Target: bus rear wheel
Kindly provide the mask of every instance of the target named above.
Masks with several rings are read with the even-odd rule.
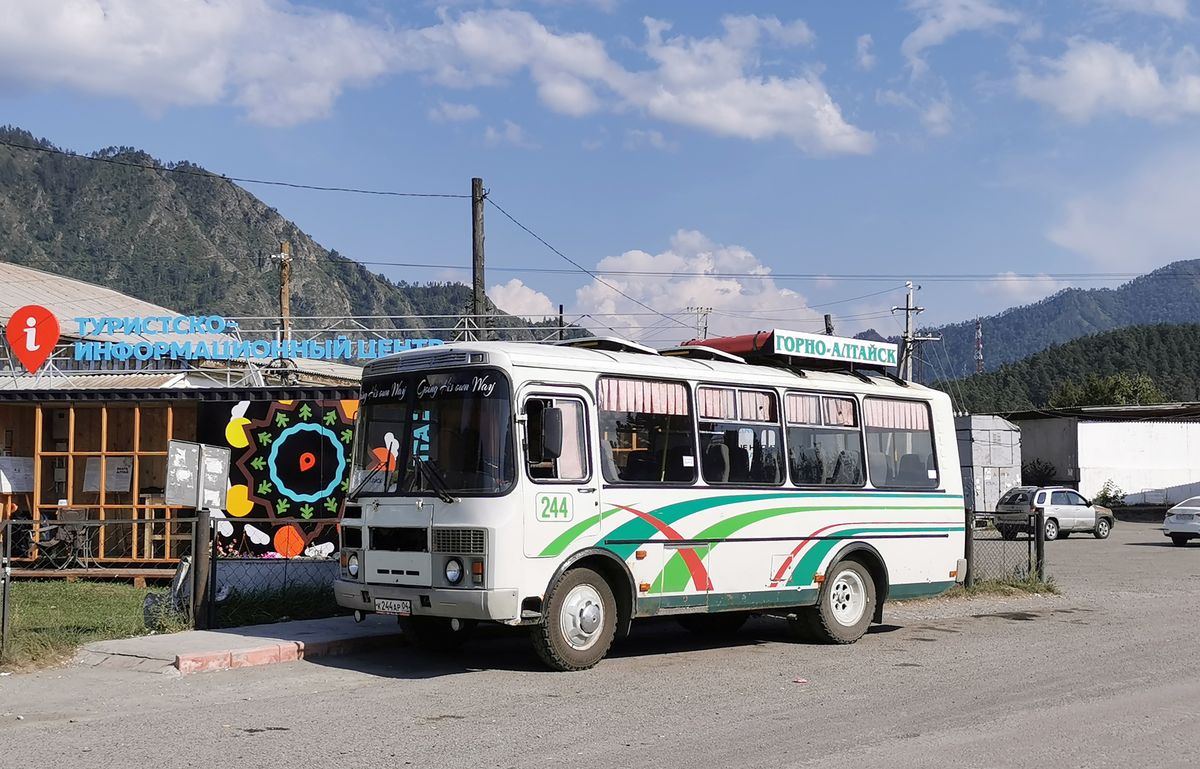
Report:
[[[553,587],[544,605],[543,622],[532,628],[531,639],[536,653],[547,666],[558,671],[576,671],[594,667],[607,653],[615,636],[617,616],[616,603],[611,589],[605,579],[593,570],[583,567],[567,571]]]
[[[844,560],[834,565],[821,587],[816,605],[799,610],[794,619],[789,619],[791,634],[800,639],[829,644],[850,644],[858,640],[868,629],[875,612],[877,596],[874,582],[865,566],[853,560]]]

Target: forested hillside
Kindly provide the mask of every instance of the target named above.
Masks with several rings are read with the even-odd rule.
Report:
[[[1083,338],[1061,345],[1055,345],[1022,361],[1001,366],[998,370],[957,380],[939,382],[934,385],[951,394],[957,408],[973,412],[1000,412],[1050,406],[1056,393],[1062,393],[1065,384],[1081,387],[1091,376],[1102,377],[1123,373],[1147,375],[1167,401],[1200,401],[1200,324],[1162,325],[1133,327]]]
[[[165,165],[133,148],[108,148],[93,155],[151,168],[146,170],[80,158],[0,146],[0,259],[105,286],[184,313],[212,313],[230,316],[271,316],[278,308],[278,273],[266,257],[280,241],[290,241],[293,255],[292,313],[297,316],[347,317],[351,316],[462,315],[469,305],[470,288],[458,283],[397,284],[324,247],[249,192],[187,163]],[[25,146],[54,148],[49,142],[12,127],[0,129],[0,140]],[[524,321],[500,316],[497,326],[525,325]],[[530,338],[526,332],[507,332],[517,338]],[[430,325],[405,320],[418,330]]]

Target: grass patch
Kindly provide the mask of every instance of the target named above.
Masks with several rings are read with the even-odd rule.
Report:
[[[92,641],[145,635],[149,632],[144,623],[143,603],[148,590],[127,583],[54,580],[46,581],[14,581],[10,588],[10,613],[9,636],[0,669],[24,669],[58,664],[70,658],[79,645]],[[160,620],[161,630],[169,631],[183,628],[178,619],[163,616]]]
[[[347,614],[351,611],[337,605],[331,585],[317,586],[292,586],[284,589],[258,592],[247,592],[235,591],[225,600],[216,605],[215,626],[224,628],[296,620],[323,618]]]
[[[1057,595],[1062,593],[1054,581],[1053,577],[1043,580],[1032,577],[1014,577],[1005,579],[981,580],[970,586],[956,585],[942,595],[948,598],[956,598],[982,596],[1015,596],[1025,594],[1046,594]]]

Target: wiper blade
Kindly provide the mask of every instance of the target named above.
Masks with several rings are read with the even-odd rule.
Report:
[[[431,460],[414,456],[414,463],[417,470],[426,480],[431,488],[440,500],[449,503],[457,501],[448,491],[448,485],[440,471]]]

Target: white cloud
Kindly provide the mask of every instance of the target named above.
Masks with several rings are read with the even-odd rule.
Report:
[[[871,34],[862,34],[856,40],[856,63],[859,69],[865,70],[870,70],[875,66],[876,58],[872,52],[873,44],[873,39]]]
[[[976,285],[979,291],[993,297],[997,295],[1007,303],[1029,304],[1071,286],[1068,282],[1058,280],[1044,273],[1033,275],[1024,275],[1011,271],[996,274],[994,279]]]
[[[1196,179],[1200,179],[1200,149],[1168,153],[1156,158],[1106,190],[1083,192],[1067,202],[1062,217],[1047,233],[1048,238],[1058,245],[1081,255],[1109,271],[1136,271],[1158,267],[1173,261],[1200,257],[1200,218],[1197,214],[1195,200]]]
[[[519,278],[512,278],[506,283],[492,286],[486,294],[499,309],[511,315],[538,320],[557,315],[557,308],[547,295],[526,285]]]
[[[1082,122],[1104,113],[1115,113],[1154,120],[1170,120],[1186,114],[1200,114],[1200,69],[1194,49],[1186,48],[1167,65],[1174,75],[1164,78],[1155,63],[1138,58],[1114,44],[1079,38],[1070,41],[1066,52],[1059,59],[1043,59],[1038,73],[1025,66],[1019,70],[1016,82],[1018,92],[1069,119]]]
[[[480,110],[472,104],[459,104],[441,101],[438,105],[430,109],[428,115],[430,120],[437,122],[462,122],[474,120],[480,117]]]
[[[950,102],[948,98],[941,98],[933,101],[921,111],[921,119],[922,123],[930,133],[936,136],[943,136],[949,134],[952,128],[954,116]]]
[[[632,129],[627,131],[624,146],[628,150],[637,150],[645,148],[650,148],[665,151],[674,151],[678,149],[678,143],[669,140],[659,131],[652,129],[646,130]]]
[[[504,145],[527,149],[535,149],[539,146],[528,139],[524,130],[518,123],[505,119],[502,129],[491,126],[487,127],[484,134],[484,143],[490,147],[496,147]]]
[[[907,7],[921,19],[919,26],[902,41],[901,50],[907,59],[914,77],[922,75],[929,68],[923,56],[928,49],[939,46],[960,33],[985,30],[996,26],[1017,24],[1020,20],[1019,14],[1000,7],[990,0],[910,0]]]
[[[1101,5],[1115,11],[1137,13],[1154,16],[1161,16],[1176,20],[1182,20],[1188,17],[1188,0],[1094,0]]]
[[[68,87],[95,94],[129,98],[151,109],[231,103],[244,108],[251,120],[270,125],[289,125],[325,116],[345,87],[364,84],[389,71],[393,41],[384,29],[371,27],[341,13],[308,9],[269,0],[11,0],[0,19],[0,80]]]
[[[722,34],[716,37],[669,36],[669,23],[645,19],[647,68],[627,68],[610,57],[603,41],[588,33],[552,31],[527,12],[508,9],[443,12],[439,22],[423,28],[398,28],[284,0],[12,0],[0,20],[0,82],[37,83],[132,99],[151,109],[228,104],[240,105],[254,122],[291,125],[327,115],[342,90],[388,75],[423,75],[439,85],[458,88],[495,87],[527,75],[547,109],[575,117],[601,111],[637,110],[659,121],[692,127],[719,136],[756,140],[786,138],[811,154],[865,154],[874,147],[873,135],[847,122],[814,69],[780,76],[764,69],[762,53],[767,46],[793,47],[809,44],[814,35],[804,22],[754,16],[727,16],[721,20]]]
[[[795,291],[779,287],[770,276],[771,270],[742,246],[717,244],[698,231],[680,230],[671,239],[669,248],[655,255],[638,249],[602,259],[596,269],[603,272],[669,273],[649,275],[602,274],[604,283],[594,280],[576,291],[575,313],[594,315],[594,319],[582,321],[598,333],[614,333],[659,344],[676,343],[695,336],[694,319],[681,312],[688,306],[710,307],[709,336],[745,333],[775,326],[815,330],[822,322],[822,315],[808,308],[806,299]],[[653,309],[676,318],[678,322],[650,314],[646,309],[603,284],[608,283]],[[721,277],[728,274],[751,275],[756,277]]]

